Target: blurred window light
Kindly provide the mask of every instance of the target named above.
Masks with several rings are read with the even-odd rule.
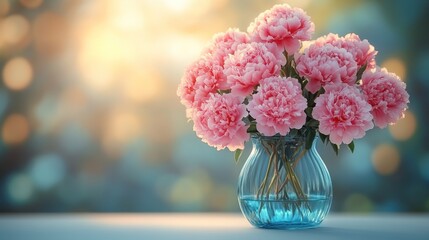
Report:
[[[5,43],[10,44],[16,44],[23,40],[27,35],[29,31],[30,27],[30,25],[27,19],[22,16],[22,15],[15,14],[7,17],[3,20],[0,23],[0,35]]]
[[[53,187],[59,183],[64,177],[66,172],[65,167],[64,159],[58,155],[53,153],[49,153],[51,154],[47,154],[35,157],[32,161],[32,165],[31,165],[29,170],[31,179],[35,186],[41,190],[47,190]]]
[[[384,175],[389,175],[394,173],[398,168],[400,164],[400,156],[398,151],[395,146],[394,146],[387,144],[382,144],[378,146],[377,146],[372,155],[372,161],[374,168],[379,174]]]
[[[390,72],[392,72],[396,74],[402,81],[406,81],[406,67],[404,61],[399,58],[390,58],[382,62],[381,67],[385,68]]]
[[[9,60],[5,65],[3,69],[3,80],[5,84],[9,89],[18,91],[27,88],[32,80],[33,76],[33,69],[31,64],[26,58],[20,57],[16,57]]]
[[[396,124],[392,125],[389,126],[389,131],[394,139],[398,140],[403,141],[410,139],[415,133],[417,128],[417,123],[416,116],[410,111],[406,111],[405,113],[405,117],[399,120]]]
[[[28,121],[25,117],[19,114],[10,114],[5,120],[2,127],[2,136],[3,142],[9,145],[11,145],[18,144],[23,142],[27,139],[29,134],[30,128]]]
[[[20,173],[19,174],[15,174],[11,175],[6,184],[6,188],[7,194],[11,203],[17,205],[26,204],[33,196],[34,192],[34,188],[33,184],[31,180],[26,174]]]
[[[19,0],[22,6],[27,7],[25,8],[33,9],[39,7],[43,2],[43,0]]]

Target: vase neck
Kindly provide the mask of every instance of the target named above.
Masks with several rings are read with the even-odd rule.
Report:
[[[305,148],[306,140],[307,140],[306,136],[302,135],[287,135],[283,136],[279,135],[271,136],[263,136],[259,134],[252,134],[251,137],[253,145],[254,148],[258,148],[266,146],[283,147]],[[316,136],[312,143],[311,150],[315,150],[318,137],[319,136]]]

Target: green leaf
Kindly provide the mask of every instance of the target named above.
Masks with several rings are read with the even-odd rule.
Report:
[[[319,132],[319,135],[323,143],[325,143],[327,138],[328,138],[328,136],[323,134]]]
[[[237,149],[234,154],[234,159],[236,163],[237,165],[239,161],[243,151],[242,149]]]
[[[294,137],[298,135],[299,130],[295,129],[291,129],[289,133],[288,134],[289,136]]]
[[[305,109],[305,114],[306,112],[307,116],[312,117],[313,107],[309,107]]]
[[[364,65],[358,70],[357,75],[356,84],[362,77],[363,73],[366,69],[367,67],[367,63],[364,64],[366,65]]]
[[[255,123],[251,123],[248,128],[247,131],[247,133],[256,133],[258,132],[256,126],[256,124]]]
[[[217,90],[217,94],[218,93],[221,95],[226,94],[231,92],[231,90]]]
[[[348,147],[353,154],[355,147],[353,140],[349,145],[348,143]]]
[[[331,143],[331,145],[337,156],[338,156],[339,150],[339,146],[335,144]]]
[[[308,127],[318,128],[319,124],[319,121],[315,120],[316,119],[312,119],[308,121],[307,124]]]
[[[310,149],[312,145],[314,139],[316,135],[316,131],[314,130],[310,130],[307,135],[305,147],[306,149]]]

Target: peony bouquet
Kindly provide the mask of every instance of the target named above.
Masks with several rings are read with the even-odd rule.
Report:
[[[226,148],[236,152],[236,161],[251,133],[263,136],[285,135],[298,132],[306,136],[306,149],[310,148],[314,138],[318,134],[323,142],[330,143],[337,153],[340,145],[345,144],[353,151],[353,140],[364,137],[365,133],[375,126],[383,128],[403,117],[409,101],[409,96],[405,89],[405,83],[401,81],[397,75],[377,66],[375,59],[377,52],[369,42],[352,33],[342,36],[331,33],[310,42],[315,26],[303,9],[293,8],[286,4],[280,4],[262,13],[248,26],[247,33],[231,28],[225,32],[216,34],[197,60],[188,67],[179,85],[177,93],[186,109],[187,117],[194,122],[194,131],[203,141],[219,150]]]

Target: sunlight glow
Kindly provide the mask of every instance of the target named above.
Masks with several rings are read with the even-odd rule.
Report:
[[[406,111],[405,113],[405,117],[396,122],[396,124],[392,125],[389,126],[389,131],[393,137],[397,140],[404,141],[409,139],[415,134],[417,127],[417,123],[416,116],[410,111]]]
[[[107,119],[100,123],[102,127],[102,132],[103,132],[101,140],[105,151],[109,154],[116,155],[122,151],[122,147],[126,145],[128,142],[141,136],[143,128],[143,124],[142,121],[137,114],[134,113],[134,111],[125,109],[122,107],[118,107],[112,110],[108,115]]]
[[[30,128],[28,121],[23,115],[17,114],[10,114],[5,120],[2,127],[2,139],[4,143],[11,145],[18,144],[23,142],[27,139],[29,134]]]
[[[15,14],[9,16],[0,22],[0,34],[2,41],[3,42],[10,44],[16,44],[23,40],[27,35],[30,29],[30,24],[26,18],[21,15]]]
[[[155,72],[149,67],[143,68],[143,66],[141,71],[132,71],[128,72],[128,77],[126,81],[122,82],[121,86],[123,94],[128,99],[135,102],[141,103],[149,101],[155,99],[159,95],[162,90],[162,80],[160,75],[159,77],[159,73]]]
[[[406,81],[406,72],[407,74],[406,67],[404,61],[399,58],[390,58],[381,63],[381,67],[385,68],[390,72],[392,72],[396,74],[402,81]]]
[[[57,13],[51,11],[47,11],[40,14],[35,18],[33,28],[34,43],[36,48],[37,52],[43,56],[51,56],[60,53],[64,48],[67,42],[63,39],[68,37],[68,25],[67,21],[65,17]]]
[[[195,1],[193,0],[162,0],[163,4],[169,9],[175,12],[182,12],[193,5]]]
[[[115,68],[126,60],[127,56],[132,49],[121,39],[120,34],[115,33],[113,30],[106,27],[97,26],[90,29],[84,39],[81,54],[79,58],[79,64],[83,71],[82,72],[86,80],[85,84],[89,86],[93,90],[102,92],[114,87],[113,85],[115,77]]]
[[[386,144],[382,144],[378,146],[377,146],[372,155],[372,161],[374,168],[379,174],[384,175],[389,175],[394,173],[398,168],[400,164],[400,156],[398,151],[394,146]]]
[[[30,63],[26,58],[21,57],[17,57],[8,61],[4,67],[2,74],[4,83],[9,89],[19,91],[17,90],[22,90],[29,86],[32,80],[33,76],[33,69]]]

